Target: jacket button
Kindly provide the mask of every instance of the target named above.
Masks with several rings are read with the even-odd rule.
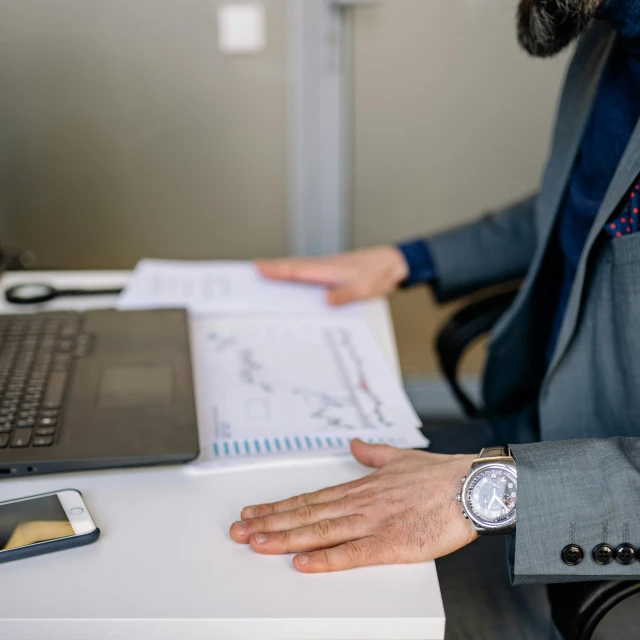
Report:
[[[593,558],[596,563],[600,565],[607,565],[613,561],[614,555],[614,550],[607,544],[600,544],[593,549]]]
[[[571,544],[566,546],[561,552],[561,556],[564,563],[569,566],[575,566],[581,563],[584,557],[584,553],[581,547],[575,544]]]
[[[636,560],[637,556],[637,552],[635,548],[630,544],[624,543],[617,548],[615,554],[616,561],[622,565],[628,565],[633,564]]]

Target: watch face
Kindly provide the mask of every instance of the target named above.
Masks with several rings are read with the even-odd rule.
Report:
[[[517,476],[514,469],[505,465],[484,467],[471,474],[466,483],[465,502],[469,516],[481,525],[496,526],[505,525],[514,519],[517,499]]]

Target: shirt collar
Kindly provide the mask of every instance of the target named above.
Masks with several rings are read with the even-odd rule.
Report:
[[[640,37],[640,0],[605,0],[599,7],[596,14],[596,18],[608,21],[617,33],[625,39],[635,39]]]

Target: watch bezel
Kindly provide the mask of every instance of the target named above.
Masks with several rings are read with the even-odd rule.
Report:
[[[477,517],[468,501],[468,488],[471,483],[479,473],[489,469],[498,469],[513,474],[517,482],[517,472],[515,463],[499,462],[488,462],[482,463],[472,467],[463,484],[461,495],[462,499],[461,501],[465,512],[469,519],[477,530],[481,532],[499,532],[511,529],[515,526],[517,510],[517,503],[512,513],[503,521],[496,523],[492,523],[484,521]]]

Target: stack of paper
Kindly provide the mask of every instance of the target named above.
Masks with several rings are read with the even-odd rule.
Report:
[[[329,306],[326,301],[326,289],[321,286],[287,282],[268,281],[261,276],[252,262],[143,260],[137,265],[128,284],[118,301],[118,308],[122,310],[157,308],[187,308],[194,314],[229,313],[271,313],[286,314],[303,312],[313,314],[323,313],[359,315],[364,307],[359,303],[338,310]]]
[[[356,437],[371,442],[386,443],[401,447],[425,447],[428,443],[418,429],[420,421],[410,404],[398,379],[389,366],[364,321],[356,318],[334,319],[229,319],[199,321],[195,327],[194,356],[203,461],[281,455],[348,452],[350,440]]]
[[[136,271],[118,306],[125,309],[186,306],[197,313],[192,325],[192,346],[202,456],[195,468],[282,456],[346,453],[353,438],[407,448],[426,447],[429,442],[419,433],[420,420],[413,409],[398,378],[378,346],[366,322],[361,317],[333,312],[324,304],[324,292],[315,287],[264,282],[251,265],[242,263],[179,263],[144,261]]]

